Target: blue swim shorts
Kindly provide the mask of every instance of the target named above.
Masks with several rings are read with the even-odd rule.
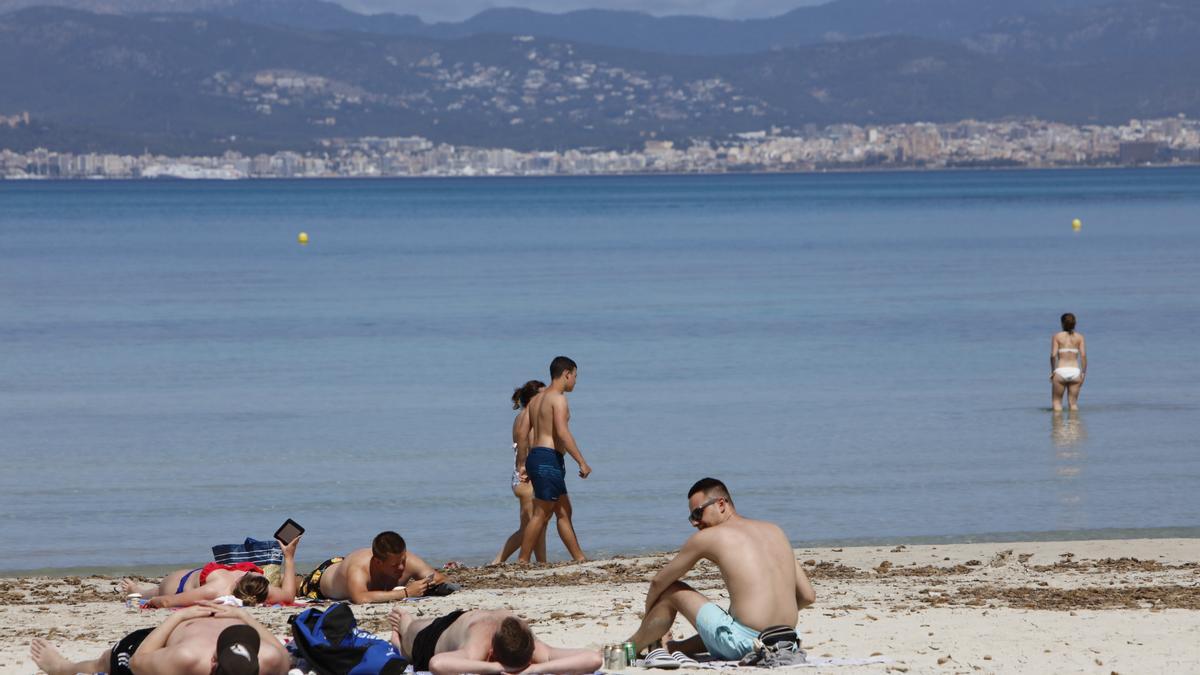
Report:
[[[696,617],[696,627],[700,636],[710,655],[721,660],[738,660],[746,654],[754,650],[754,640],[759,636],[759,631],[744,626],[717,604],[710,602],[701,607]]]
[[[531,448],[526,458],[526,471],[532,484],[535,498],[547,501],[557,501],[560,496],[567,494],[565,479],[565,463],[563,455],[552,448],[540,446]]]

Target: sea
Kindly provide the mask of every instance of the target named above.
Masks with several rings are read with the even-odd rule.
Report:
[[[307,528],[297,554],[302,567],[368,545],[377,532],[393,529],[430,562],[486,563],[519,523],[511,488],[511,391],[529,379],[547,380],[551,358],[566,354],[580,364],[570,426],[594,473],[583,481],[568,458],[568,484],[580,543],[592,557],[677,549],[690,534],[686,492],[707,475],[725,480],[742,515],[779,522],[796,545],[1200,536],[1200,168],[1150,169],[601,177],[201,182],[0,182],[0,573],[165,569],[210,561],[212,545],[269,537],[287,517]],[[1073,312],[1087,341],[1089,368],[1077,414],[1050,412],[1049,347],[1061,313]],[[551,559],[567,557],[551,530]]]

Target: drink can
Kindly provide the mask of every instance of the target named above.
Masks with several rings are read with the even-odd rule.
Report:
[[[603,666],[605,671],[616,671],[622,669],[623,651],[619,646],[613,645],[606,645],[603,649]]]
[[[628,640],[621,645],[627,666],[632,666],[636,660],[636,651],[635,644]]]
[[[139,611],[141,608],[143,594],[138,593],[127,594],[125,603],[128,610],[133,611]]]

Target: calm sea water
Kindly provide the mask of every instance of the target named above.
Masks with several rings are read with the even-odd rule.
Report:
[[[0,183],[0,570],[194,563],[209,559],[208,546],[252,535],[266,539],[286,516],[309,528],[298,557],[311,562],[369,544],[375,532],[394,528],[430,560],[486,561],[517,523],[510,489],[510,391],[564,353],[581,364],[571,424],[595,474],[569,480],[581,542],[590,555],[676,548],[687,535],[685,490],[707,474],[726,480],[744,514],[779,521],[796,542],[959,538],[1200,535],[1200,177],[1190,170],[1154,170],[624,178],[194,183]],[[1092,358],[1080,414],[1056,419],[1049,411],[1048,340],[1064,310],[1076,312]]]

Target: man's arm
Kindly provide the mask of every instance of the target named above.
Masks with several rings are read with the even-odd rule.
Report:
[[[410,583],[414,583],[418,581],[423,582],[432,574],[433,579],[419,588],[410,588],[410,592],[415,591],[412,597],[417,597],[424,594],[428,586],[443,583],[448,579],[420,557],[410,551],[407,554],[407,568],[412,580]]]
[[[560,396],[551,401],[554,433],[557,439],[561,441],[563,445],[562,449],[566,452],[576,461],[580,468],[579,474],[581,478],[585,478],[590,474],[591,470],[578,447],[569,429],[569,407],[565,396]]]
[[[797,560],[796,563],[796,589],[795,589],[797,605],[798,609],[802,609],[812,604],[816,600],[815,592],[805,572]]]
[[[592,673],[601,668],[603,660],[598,650],[557,648],[545,645],[546,660],[539,663],[531,664],[523,673],[535,674],[540,673],[552,673],[564,675]],[[535,650],[535,660],[539,655],[539,650]]]
[[[652,580],[648,591],[645,606],[647,612],[656,603],[663,592],[688,571],[701,559],[706,555],[706,543],[708,539],[705,532],[701,531],[691,536],[685,543],[679,552]]]
[[[284,558],[280,588],[271,586],[268,593],[267,604],[286,604],[294,601],[297,594],[297,585],[294,560],[296,548],[302,535],[282,547]]]
[[[288,669],[289,657],[287,652],[276,636],[244,609],[237,607],[220,605],[213,607],[215,617],[238,619],[255,630],[259,637],[260,641],[259,655],[260,663],[270,663],[278,669],[279,665],[284,664],[282,672],[286,673]]]
[[[466,650],[459,649],[454,651],[437,654],[430,659],[430,670],[433,675],[458,675],[466,673],[476,673],[480,675],[492,675],[504,672],[503,666],[498,662],[491,662],[481,661],[470,657]]]
[[[211,616],[216,613],[212,607],[194,606],[173,613],[149,634],[137,648],[129,664],[131,670],[138,675],[167,675],[180,672],[182,666],[165,647],[166,641],[174,630],[184,621],[204,616]]]
[[[375,591],[369,590],[369,574],[366,565],[359,565],[346,570],[346,586],[350,602],[354,604],[365,604],[400,601],[410,596],[407,587],[400,590],[385,590]]]

